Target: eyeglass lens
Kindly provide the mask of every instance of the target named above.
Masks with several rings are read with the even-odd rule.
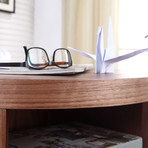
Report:
[[[28,58],[28,63],[29,67],[36,68],[43,68],[47,66],[49,62],[48,59],[48,57],[46,53],[43,49],[37,48],[33,48],[28,51],[28,55],[26,56],[28,56],[27,60]]]
[[[65,49],[58,49],[55,51],[54,60],[55,64],[60,67],[63,68],[69,67],[69,63],[70,63],[69,59],[69,55],[67,50]]]

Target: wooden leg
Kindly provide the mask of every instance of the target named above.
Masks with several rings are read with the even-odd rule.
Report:
[[[143,138],[143,148],[148,148],[148,103],[143,103],[142,106],[142,111],[141,126],[141,135]]]
[[[8,125],[7,118],[8,120],[7,114],[7,110],[5,109],[0,109],[0,148],[8,148],[8,127],[7,129]]]

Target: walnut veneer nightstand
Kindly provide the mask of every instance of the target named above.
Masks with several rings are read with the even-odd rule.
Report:
[[[93,115],[94,113],[94,109],[101,108],[102,113],[105,108],[115,108],[114,113],[116,112],[116,119],[115,119],[122,129],[127,132],[130,131],[138,135],[143,137],[144,141],[144,147],[147,148],[148,146],[148,103],[146,103],[148,100],[148,77],[136,77],[128,76],[120,74],[95,74],[92,72],[88,72],[69,76],[52,76],[44,75],[46,76],[36,75],[0,75],[0,148],[8,148],[8,142],[9,120],[8,111],[15,110],[24,110],[47,109],[51,110],[56,109],[87,109],[85,108],[92,109]],[[121,121],[119,110],[125,110],[121,112],[124,114],[124,121]],[[91,116],[91,110],[87,116]],[[116,125],[111,126],[116,128]],[[123,109],[125,105],[125,109]],[[96,110],[95,114],[97,114]],[[104,116],[106,115],[104,112]],[[115,109],[118,108],[118,110]],[[129,129],[132,128],[132,130]]]

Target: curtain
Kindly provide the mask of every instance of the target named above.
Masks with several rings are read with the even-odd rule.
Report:
[[[116,43],[116,47],[118,47],[118,22],[119,0],[63,0],[63,25],[62,29],[63,31],[62,42],[64,47],[65,47],[69,46],[79,50],[85,51],[90,53],[95,54],[96,50],[97,38],[98,26],[103,26],[104,34],[104,47],[106,47],[107,38],[108,26],[109,16],[111,16],[113,27],[114,34],[114,38]],[[92,63],[92,61],[87,58],[81,56],[77,54],[72,52],[72,57],[74,61],[74,63],[79,64],[84,64]]]

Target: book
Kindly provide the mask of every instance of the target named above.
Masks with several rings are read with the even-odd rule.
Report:
[[[39,129],[31,129],[13,132],[10,132],[9,137],[9,144],[12,144],[8,147],[11,148],[142,148],[142,138],[134,135],[124,133],[111,130],[94,126],[81,123],[71,122],[73,123],[60,124],[47,127],[37,128]]]

